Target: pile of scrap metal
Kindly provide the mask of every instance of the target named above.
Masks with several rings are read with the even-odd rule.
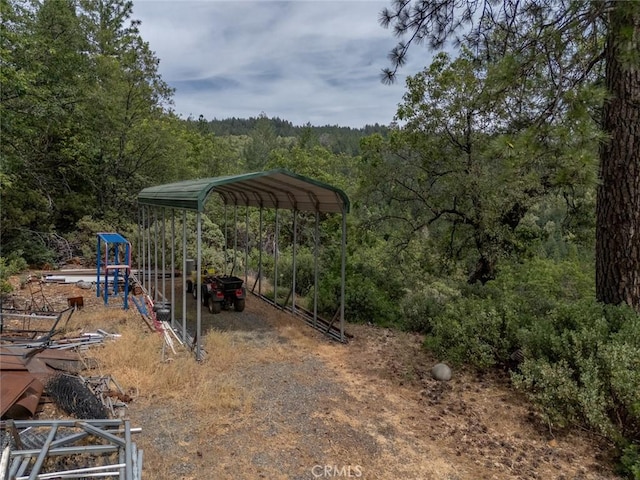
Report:
[[[0,480],[18,480],[103,477],[127,480],[138,480],[142,478],[143,451],[132,441],[132,434],[140,431],[140,428],[131,428],[129,420],[95,420],[56,420],[4,421],[0,423],[1,430],[2,456],[0,460]]]
[[[30,314],[13,310],[0,310],[0,447],[4,450],[0,467],[0,480],[11,479],[84,478],[98,476],[132,479],[141,478],[142,456],[130,439],[132,429],[122,420],[110,420],[109,417],[124,417],[126,403],[130,399],[111,376],[79,376],[80,372],[96,366],[79,354],[90,346],[118,336],[101,330],[73,338],[58,338],[75,310],[71,308],[58,313],[40,312]],[[49,400],[77,420],[33,420]]]

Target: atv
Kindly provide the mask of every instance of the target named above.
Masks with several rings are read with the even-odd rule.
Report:
[[[197,275],[194,270],[191,274],[190,278],[186,280],[186,289],[187,293],[191,293],[194,299],[197,299]],[[201,284],[204,286],[208,278],[215,276],[215,270],[210,267],[205,267],[201,274]]]
[[[246,290],[243,284],[243,280],[234,276],[208,276],[205,282],[202,286],[202,299],[203,305],[207,305],[210,313],[215,314],[220,313],[223,309],[228,310],[233,306],[234,310],[241,313],[245,308]]]

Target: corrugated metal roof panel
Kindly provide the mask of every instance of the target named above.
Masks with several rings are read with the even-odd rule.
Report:
[[[263,172],[258,172],[229,176],[191,180],[145,188],[138,195],[139,204],[199,211],[203,211],[206,199],[213,192],[220,194],[226,204],[235,205],[271,208],[295,209],[299,211],[337,213],[350,211],[349,197],[341,190],[335,187],[285,170],[280,169]]]

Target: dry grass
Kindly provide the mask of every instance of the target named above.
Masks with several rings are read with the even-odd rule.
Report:
[[[179,398],[186,409],[198,412],[244,408],[250,408],[251,395],[237,386],[237,382],[230,372],[242,359],[246,349],[229,334],[218,331],[211,331],[203,338],[203,347],[210,353],[203,364],[197,362],[191,352],[175,343],[176,356],[165,346],[163,338],[159,333],[151,332],[138,315],[120,310],[108,319],[98,313],[84,313],[76,318],[72,327],[86,331],[100,328],[110,332],[121,334],[119,338],[107,341],[101,348],[95,348],[90,351],[91,356],[97,360],[101,373],[111,375],[134,399],[172,402]]]
[[[551,439],[529,419],[529,406],[501,379],[456,369],[453,381],[443,384],[430,379],[429,368],[438,360],[425,354],[420,336],[351,324],[347,330],[356,336],[347,346],[332,342],[285,313],[250,296],[245,314],[230,312],[217,318],[234,326],[229,331],[209,330],[202,339],[207,355],[203,363],[196,362],[191,352],[181,348],[176,355],[164,348],[161,335],[150,331],[136,311],[102,307],[100,300],[85,292],[85,310],[75,313],[67,329],[69,335],[102,329],[122,336],[88,352],[99,361],[101,373],[111,375],[134,399],[128,411],[132,422],[143,430],[135,439],[145,455],[145,478],[192,480],[206,478],[312,478],[310,467],[318,464],[362,466],[364,478],[418,478],[452,480],[508,478],[532,478],[601,480],[614,478],[602,460],[602,447],[584,436],[573,435]],[[60,291],[61,299],[81,292]]]

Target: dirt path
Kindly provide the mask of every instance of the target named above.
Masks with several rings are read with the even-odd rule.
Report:
[[[290,319],[252,298],[244,313],[227,312],[214,316],[206,315],[202,327],[226,330],[243,357],[229,365],[228,375],[247,397],[241,407],[213,412],[209,415],[194,414],[175,402],[170,403],[143,396],[129,408],[132,422],[144,428],[137,441],[145,453],[145,476],[161,479],[300,479],[329,478],[474,480],[479,479],[616,479],[607,466],[604,447],[588,436],[571,434],[553,438],[543,430],[525,401],[508,388],[508,379],[494,376],[479,377],[468,372],[455,372],[452,381],[440,384],[427,375],[436,359],[428,358],[420,347],[420,336],[353,324],[348,330],[356,337],[347,346],[331,342],[294,319]],[[217,360],[216,351],[209,351],[204,368]]]

